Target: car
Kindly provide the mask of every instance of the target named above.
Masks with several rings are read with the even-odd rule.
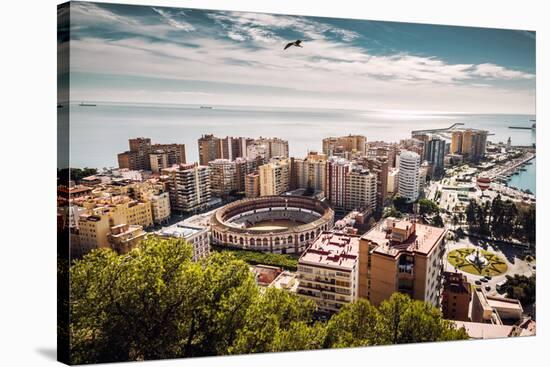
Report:
[[[488,275],[487,276],[486,274],[485,279],[490,280],[492,279],[492,277]]]
[[[481,278],[480,281],[484,283],[487,283],[488,281],[489,280],[485,278]]]
[[[480,285],[483,283],[479,280],[476,280],[475,283],[476,285]]]
[[[490,285],[486,285],[485,288],[486,291],[490,291],[491,290],[491,286]]]

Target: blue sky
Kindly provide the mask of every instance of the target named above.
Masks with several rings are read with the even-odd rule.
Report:
[[[447,26],[250,13],[76,2],[71,4],[71,99],[76,100],[125,102],[342,108],[371,110],[432,111],[483,113],[535,113],[535,32]],[[302,38],[304,47],[282,50],[285,43]]]

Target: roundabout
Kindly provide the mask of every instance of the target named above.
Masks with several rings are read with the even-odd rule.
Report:
[[[460,248],[451,251],[447,257],[448,262],[455,268],[464,272],[479,276],[496,276],[501,275],[507,272],[508,266],[505,260],[496,254],[492,252],[480,249],[466,248]]]

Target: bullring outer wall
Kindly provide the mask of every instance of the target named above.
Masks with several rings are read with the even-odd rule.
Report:
[[[244,199],[226,205],[215,212],[210,220],[212,237],[212,241],[216,245],[242,249],[276,253],[301,254],[313,240],[323,231],[330,230],[334,224],[334,212],[327,202],[307,197],[295,196],[265,196],[257,198]],[[227,220],[234,220],[243,214],[250,216],[258,215],[268,220],[290,220],[296,218],[297,214],[308,213],[304,217],[316,217],[317,219],[294,227],[273,229],[265,231],[254,230],[250,228],[241,228]]]

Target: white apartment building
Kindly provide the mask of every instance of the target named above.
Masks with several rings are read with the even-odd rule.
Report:
[[[197,261],[202,258],[207,257],[210,253],[210,240],[208,227],[200,227],[187,224],[183,222],[180,222],[162,229],[155,233],[162,237],[167,238],[172,237],[185,239],[186,242],[192,245],[193,251],[193,261]]]
[[[346,208],[346,189],[348,174],[352,168],[352,164],[344,158],[330,157],[328,161],[327,170],[327,182],[328,193],[327,197],[336,210],[342,210]]]
[[[398,181],[399,169],[397,168],[391,168],[388,172],[388,178],[387,185],[388,193],[391,194],[396,193],[398,190]]]
[[[313,243],[301,256],[298,263],[298,274],[299,282],[297,293],[302,296],[309,298],[316,302],[319,311],[330,313],[336,312],[343,306],[358,299],[359,249],[360,237],[336,232],[325,231],[318,236]]]
[[[398,191],[399,195],[407,199],[407,201],[412,202],[418,199],[420,186],[420,172],[421,158],[419,154],[409,151],[402,151],[399,156],[399,168]]]
[[[153,219],[154,223],[157,224],[161,223],[169,219],[171,214],[170,200],[168,191],[150,196],[150,200],[152,209]]]

